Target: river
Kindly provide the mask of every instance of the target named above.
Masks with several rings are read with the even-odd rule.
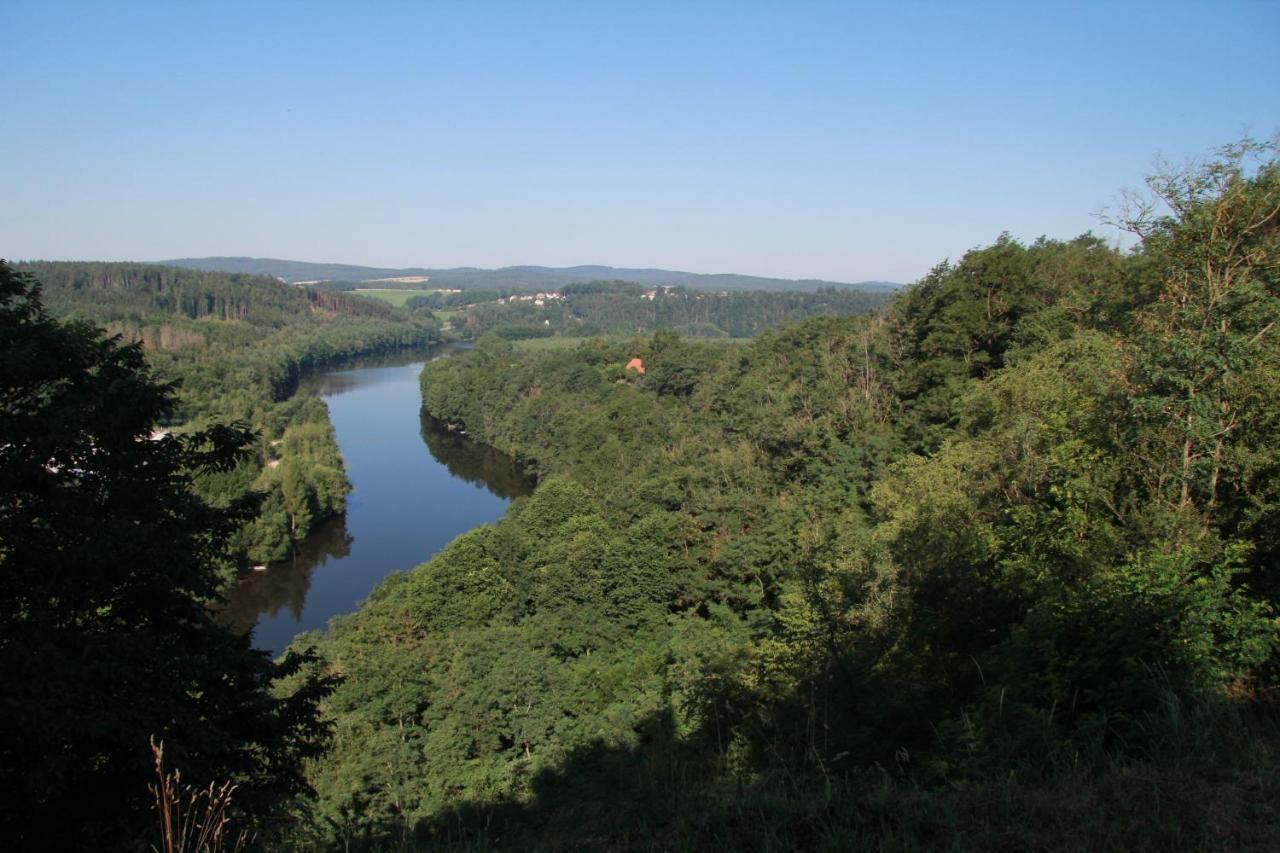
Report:
[[[245,577],[229,594],[223,620],[240,631],[253,631],[254,646],[277,655],[300,632],[323,628],[333,616],[351,612],[390,571],[413,568],[431,557],[458,534],[501,517],[511,498],[530,492],[531,486],[508,456],[452,433],[420,414],[419,373],[425,361],[449,355],[454,349],[440,348],[433,351],[404,354],[322,374],[304,383],[299,393],[318,393],[326,402],[352,486],[345,515],[324,522],[301,544],[292,558]]]

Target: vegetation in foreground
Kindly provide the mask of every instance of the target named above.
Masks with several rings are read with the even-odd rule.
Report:
[[[466,533],[423,568],[389,578],[360,610],[275,665],[209,619],[227,536],[255,510],[250,499],[203,500],[201,478],[233,472],[252,435],[217,424],[151,441],[150,429],[198,402],[151,378],[140,347],[103,339],[93,327],[53,321],[33,280],[0,265],[0,675],[10,690],[0,708],[4,834],[22,843],[90,848],[142,846],[149,834],[150,737],[193,786],[239,784],[228,839],[247,829],[268,849],[1267,849],[1280,829],[1276,767],[1277,558],[1280,547],[1280,167],[1275,146],[1244,143],[1199,168],[1157,175],[1150,183],[1168,210],[1135,207],[1123,221],[1143,239],[1138,252],[1119,254],[1091,236],[1024,246],[1006,238],[937,269],[875,317],[819,318],[764,335],[745,347],[712,347],[662,331],[636,344],[604,340],[523,354],[495,335],[423,372],[425,410],[525,460],[541,481],[501,522]]]
[[[194,480],[235,470],[255,437],[244,428],[219,425],[153,440],[152,428],[176,412],[174,387],[153,378],[140,345],[122,345],[87,323],[59,323],[49,315],[35,279],[0,262],[0,681],[5,685],[0,710],[0,834],[13,849],[127,849],[140,846],[153,821],[147,788],[153,761],[148,739],[163,740],[188,779],[237,785],[238,824],[277,822],[294,798],[307,791],[302,761],[319,753],[326,732],[314,713],[326,681],[304,674],[312,660],[296,653],[276,664],[215,622],[210,609],[227,562],[226,539],[256,511],[252,495],[216,507],[198,497]]]
[[[1280,480],[1280,172],[1274,147],[1247,143],[1196,169],[1155,176],[1150,184],[1168,209],[1133,208],[1124,221],[1142,238],[1139,250],[1122,255],[1092,236],[1024,245],[1007,238],[937,268],[876,318],[815,318],[735,348],[710,347],[661,331],[637,346],[602,340],[525,354],[490,336],[464,357],[431,363],[423,374],[424,410],[522,459],[540,483],[497,524],[467,533],[420,570],[389,578],[361,609],[316,639],[327,670],[343,679],[322,709],[334,728],[333,748],[308,766],[319,798],[294,843],[317,847],[567,849],[1267,849],[1278,832],[1275,711]]]

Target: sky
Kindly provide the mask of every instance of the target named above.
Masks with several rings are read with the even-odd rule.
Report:
[[[938,263],[1009,233],[1019,239],[1118,234],[1097,216],[1149,173],[1157,156],[1181,162],[1248,134],[1269,138],[1280,129],[1280,1],[1222,0],[1211,3],[929,3],[707,2],[121,3],[0,0],[0,258],[155,260],[188,256],[241,255],[387,266],[613,265],[850,281],[915,281]]]

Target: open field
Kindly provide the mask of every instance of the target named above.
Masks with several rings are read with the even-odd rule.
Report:
[[[431,291],[423,290],[389,289],[378,288],[361,288],[352,292],[357,295],[375,298],[397,307],[403,307],[407,300],[415,296],[425,295]]]

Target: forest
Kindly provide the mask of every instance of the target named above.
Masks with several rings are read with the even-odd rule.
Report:
[[[289,282],[307,281],[360,283],[366,286],[373,280],[403,277],[430,277],[430,287],[471,290],[552,290],[568,284],[604,280],[624,280],[654,286],[681,286],[710,291],[735,290],[806,291],[832,287],[879,291],[894,290],[899,284],[884,281],[838,282],[813,279],[786,279],[734,274],[703,274],[652,268],[621,268],[597,265],[587,265],[561,268],[527,265],[487,269],[472,267],[444,268],[392,268],[304,262],[267,258],[235,257],[178,258],[163,263],[169,266],[209,271],[273,276]]]
[[[1123,250],[1093,235],[1021,242],[1007,235],[936,268],[880,305],[790,321],[729,347],[674,331],[697,322],[750,330],[790,304],[750,293],[732,314],[698,317],[698,295],[677,290],[651,301],[624,284],[587,284],[565,296],[614,334],[555,349],[522,349],[481,323],[470,352],[429,363],[421,375],[422,412],[514,457],[538,484],[496,523],[468,531],[419,568],[390,575],[357,611],[297,640],[276,663],[215,623],[217,591],[236,550],[284,542],[345,490],[323,406],[292,394],[302,373],[349,352],[423,342],[440,333],[428,308],[402,311],[338,292],[315,293],[264,278],[117,264],[0,265],[0,679],[12,688],[0,708],[0,793],[5,837],[75,849],[148,849],[156,837],[154,742],[165,742],[160,777],[201,805],[187,825],[217,825],[218,849],[344,850],[1269,850],[1280,831],[1280,611],[1280,149],[1247,139],[1200,163],[1152,174],[1145,196],[1110,214],[1135,242]]]
[[[426,295],[412,298],[406,305],[432,309],[465,305],[465,310],[453,323],[464,334],[475,339],[490,331],[508,339],[560,336],[577,337],[635,334],[667,329],[685,336],[748,338],[782,323],[809,317],[868,313],[888,303],[890,296],[887,292],[827,288],[816,292],[733,291],[703,292],[683,287],[649,288],[630,281],[594,281],[564,285],[558,298],[537,300],[537,294],[505,290],[480,301],[472,291]]]
[[[268,277],[189,270],[144,264],[64,262],[19,264],[42,283],[44,304],[55,317],[89,322],[126,342],[140,342],[157,377],[175,385],[174,407],[156,426],[161,432],[194,432],[217,423],[245,425],[257,434],[253,449],[232,470],[200,473],[195,482],[203,498],[223,506],[254,491],[265,496],[259,511],[233,537],[232,550],[252,564],[283,558],[317,523],[342,511],[349,488],[324,405],[312,396],[294,396],[300,381],[309,372],[362,355],[438,342],[438,325],[428,313],[405,314],[379,302],[287,285]]]
[[[663,330],[625,343],[597,340],[574,349],[521,353],[491,334],[464,357],[430,363],[422,377],[424,411],[518,457],[540,481],[499,523],[469,532],[420,569],[388,579],[359,611],[305,642],[342,681],[323,705],[334,742],[310,767],[314,844],[572,849],[1268,849],[1276,834],[1277,535],[1280,507],[1280,172],[1273,148],[1243,144],[1195,170],[1154,175],[1155,203],[1119,213],[1139,244],[1125,253],[1092,236],[1022,244],[1008,237],[938,267],[876,315],[812,319],[763,334],[746,347],[710,347]]]

